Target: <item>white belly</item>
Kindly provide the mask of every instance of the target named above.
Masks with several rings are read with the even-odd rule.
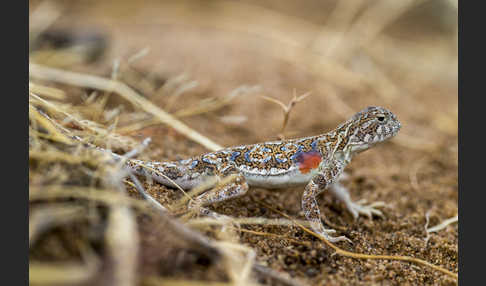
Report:
[[[250,187],[275,188],[284,188],[291,187],[302,186],[306,185],[317,172],[317,169],[315,169],[310,172],[305,174],[300,173],[298,170],[290,171],[286,173],[277,175],[265,175],[242,172]]]

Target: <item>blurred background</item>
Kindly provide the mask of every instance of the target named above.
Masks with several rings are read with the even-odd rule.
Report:
[[[412,227],[423,228],[425,210],[431,210],[433,221],[438,222],[457,213],[458,1],[454,0],[364,0],[348,1],[316,0],[294,1],[281,0],[211,1],[88,1],[31,1],[29,7],[30,64],[116,80],[124,83],[154,104],[221,146],[247,144],[285,137],[310,136],[330,130],[362,108],[371,105],[383,106],[395,113],[403,125],[393,143],[379,150],[366,152],[350,169],[354,176],[376,179],[381,191],[364,191],[352,196],[369,197],[396,203],[391,217]],[[152,137],[150,159],[178,159],[208,151],[208,147],[196,144],[120,98],[112,95],[99,97],[92,88],[80,88],[40,79],[39,70],[31,71],[31,91],[61,103],[106,128],[117,122],[114,131],[136,142]],[[450,233],[443,238],[450,252],[427,252],[426,258],[440,257],[451,270],[457,268],[457,233]],[[283,115],[282,108],[267,98],[276,99],[286,105],[294,95],[311,94],[292,108],[285,134],[281,134]],[[287,209],[298,210],[300,194],[289,195]],[[266,264],[290,274],[289,266],[269,259]],[[48,246],[36,251],[32,243],[33,257],[45,258]],[[320,276],[293,273],[307,283]],[[338,272],[332,274],[347,281],[354,275]],[[430,272],[426,272],[420,279],[404,281],[425,283]],[[37,170],[31,169],[31,188]],[[384,236],[390,231],[384,230],[377,236]]]
[[[413,117],[444,116],[457,117],[457,1],[436,0],[424,1],[408,1],[146,1],[142,4],[136,1],[30,1],[30,24],[31,38],[46,30],[58,32],[37,39],[38,44],[31,42],[31,47],[40,49],[30,54],[33,62],[106,76],[112,74],[113,65],[130,66],[145,74],[145,82],[155,78],[160,81],[142,92],[146,96],[154,96],[155,91],[167,78],[183,76],[181,81],[194,82],[187,89],[185,99],[197,92],[201,96],[213,97],[224,96],[240,86],[259,86],[261,94],[287,101],[291,98],[294,88],[300,95],[311,90],[313,99],[302,103],[293,112],[289,130],[301,135],[312,126],[307,118],[311,114],[326,115],[322,124],[330,128],[339,120],[368,105],[382,105],[396,111],[406,123]],[[260,119],[268,123],[251,130],[251,137],[241,143],[267,138],[281,119],[280,110],[270,103],[249,94],[239,97],[226,115],[231,121],[246,120],[245,125],[255,126]],[[39,47],[53,47],[57,42],[58,47],[67,41],[78,41],[78,48],[59,56]],[[242,140],[218,134],[223,143],[238,144]],[[171,103],[173,111],[179,109],[188,102],[184,100]],[[131,79],[130,85],[144,85],[135,79]],[[414,135],[413,130],[404,129],[404,133]],[[95,57],[91,64],[87,64],[88,57]],[[266,107],[262,111],[252,105]],[[216,136],[208,129],[205,134]],[[238,105],[245,102],[248,109]]]

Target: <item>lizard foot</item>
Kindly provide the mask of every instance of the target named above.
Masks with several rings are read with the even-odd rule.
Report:
[[[342,241],[346,241],[352,244],[352,241],[348,238],[345,236],[340,236],[334,237],[329,235],[328,233],[331,233],[336,231],[331,229],[329,230],[325,230],[325,232],[319,234],[322,236],[328,241],[332,243],[334,243]]]
[[[346,241],[350,243],[352,243],[352,241],[348,238],[345,236],[338,236],[336,237],[329,235],[336,232],[336,230],[329,228],[328,229],[320,227],[320,231],[316,232],[323,237],[328,241],[333,243],[341,241]]]
[[[373,215],[379,216],[379,217],[383,218],[384,216],[382,212],[379,210],[375,208],[378,207],[383,207],[388,206],[383,202],[375,202],[371,204],[367,205],[364,204],[366,204],[366,200],[361,200],[357,202],[349,202],[347,205],[348,210],[350,211],[353,216],[355,220],[360,216],[358,215],[364,215],[371,219]]]

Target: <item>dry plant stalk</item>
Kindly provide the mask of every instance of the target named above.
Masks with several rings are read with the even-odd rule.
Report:
[[[38,105],[43,108],[54,114],[60,114],[64,116],[63,122],[72,122],[86,131],[91,131],[94,135],[93,139],[101,138],[109,146],[109,142],[113,139],[120,142],[124,141],[131,144],[128,145],[134,145],[136,141],[129,137],[121,136],[112,132],[114,128],[105,129],[103,125],[97,123],[90,120],[84,119],[75,114],[77,110],[73,109],[73,107],[57,103],[51,102],[40,97],[33,93],[29,93],[29,105],[37,114],[41,118],[40,120],[50,123],[52,130],[49,130],[54,134],[60,134],[69,140],[73,140],[64,134],[71,133],[65,128],[53,120],[45,114],[40,114],[37,110],[37,108],[31,105]],[[39,133],[38,136],[45,138],[49,137],[50,139],[51,133],[47,134]]]
[[[175,113],[171,114],[178,118],[193,116],[216,111],[217,110],[228,105],[238,96],[244,93],[251,93],[260,91],[260,86],[249,86],[243,85],[230,92],[229,94],[221,98],[212,98],[208,100],[203,100],[196,105],[196,106],[184,108],[174,112]],[[118,133],[123,134],[128,134],[141,129],[149,126],[154,125],[160,124],[160,120],[157,118],[150,118],[145,120],[133,123],[133,124],[116,129]]]
[[[221,108],[229,104],[238,96],[244,93],[251,93],[258,92],[261,90],[260,86],[249,86],[243,85],[233,90],[227,95],[221,98],[213,98],[215,99],[201,101],[198,106],[185,108],[174,113],[175,117],[183,117],[196,115],[211,112]]]
[[[230,282],[225,282],[205,281],[195,280],[173,279],[164,277],[152,276],[143,279],[143,285],[156,286],[164,285],[165,286],[233,286],[234,284]]]
[[[95,261],[89,261],[83,264],[75,262],[47,263],[29,262],[29,283],[36,285],[69,285],[87,283],[99,271],[100,265]]]
[[[40,187],[30,185],[29,192],[29,201],[45,200],[66,199],[70,198],[87,200],[108,205],[121,205],[135,207],[141,211],[147,210],[148,202],[143,201],[114,192],[112,192],[107,189],[103,189],[91,187],[74,186],[70,186],[68,192],[66,191],[66,187],[61,185],[52,185]]]
[[[32,93],[36,93],[53,99],[60,100],[64,100],[66,99],[66,95],[64,91],[56,88],[50,87],[29,82],[29,92]]]
[[[29,246],[33,245],[39,236],[39,234],[44,232],[48,229],[57,226],[70,223],[77,220],[84,219],[86,215],[85,211],[82,207],[74,205],[67,204],[61,205],[59,204],[54,206],[50,206],[40,207],[33,211],[29,217]]]
[[[409,175],[410,184],[415,191],[420,192],[418,177],[417,175],[420,168],[425,164],[427,157],[422,157],[421,159],[417,160],[410,170]]]
[[[42,1],[33,9],[29,17],[29,46],[30,48],[42,32],[46,31],[62,14],[62,10],[56,2],[48,1]]]
[[[349,29],[346,36],[346,42],[343,42],[335,52],[335,56],[342,58],[347,58],[358,48],[364,46],[371,41],[387,26],[401,15],[413,7],[424,1],[425,0],[406,0],[398,2],[393,2],[382,0],[374,3],[368,8],[364,10],[362,14],[356,19]]]
[[[408,256],[392,255],[373,255],[357,253],[352,252],[344,250],[333,244],[303,225],[299,223],[286,214],[282,212],[263,202],[257,202],[275,212],[293,221],[299,227],[304,231],[308,233],[322,241],[327,245],[336,251],[336,255],[337,254],[358,259],[371,259],[392,260],[405,261],[429,267],[433,269],[441,272],[457,280],[458,280],[458,274],[424,260]]]
[[[188,200],[192,199],[192,197],[181,187],[174,181],[161,172],[142,163],[136,162],[134,162],[138,165],[150,171],[155,173],[160,176],[163,177],[173,184],[179,191],[181,191]],[[169,209],[172,209],[173,206],[170,206]]]
[[[241,225],[254,225],[277,226],[292,226],[294,222],[289,220],[280,218],[276,219],[272,219],[263,217],[236,217],[232,218],[232,222]],[[212,218],[194,218],[187,222],[187,224],[192,226],[205,225],[220,225],[226,222],[216,219]],[[310,225],[308,221],[302,220],[296,220],[303,225],[308,226]]]
[[[296,95],[296,91],[294,88],[293,93],[293,97],[290,102],[286,105],[279,100],[266,96],[260,96],[264,99],[268,101],[276,104],[282,108],[284,115],[283,124],[282,122],[282,127],[278,136],[280,140],[286,139],[285,138],[285,129],[288,123],[289,116],[291,111],[296,104],[304,99],[310,95],[311,95],[311,92],[308,92],[302,95],[298,96]]]
[[[66,136],[61,132],[47,119],[38,112],[33,106],[29,104],[29,117],[36,121],[37,124],[44,128],[48,131],[48,135],[45,135],[50,139],[61,143],[68,144],[72,144],[72,140]],[[41,134],[40,132],[39,135]]]
[[[238,231],[245,233],[248,233],[261,236],[271,237],[288,240],[289,241],[296,244],[303,245],[308,247],[312,247],[312,246],[311,242],[307,241],[302,241],[295,239],[292,238],[285,235],[276,234],[274,233],[262,232],[251,230],[239,228]]]
[[[254,250],[244,245],[237,243],[233,243],[225,241],[220,241],[215,244],[223,251],[229,275],[233,285],[239,286],[252,285],[257,285],[253,280],[250,275],[252,269],[255,264],[255,260],[256,254]]]
[[[91,88],[111,92],[115,92],[131,103],[137,108],[140,108],[153,115],[163,123],[168,125],[177,131],[182,134],[212,151],[222,149],[222,147],[211,140],[192,129],[171,115],[161,109],[148,100],[144,98],[128,86],[120,82],[90,75],[77,73],[43,66],[37,64],[29,63],[29,73],[30,77],[46,80],[87,88]]]
[[[110,209],[107,228],[105,238],[111,260],[114,266],[113,281],[112,280],[113,285],[117,285],[126,286],[135,285],[139,250],[139,236],[135,219],[130,209],[122,205],[112,205]]]
[[[228,176],[227,176],[222,179],[218,176],[211,176],[207,178],[201,183],[196,187],[191,190],[185,197],[183,197],[178,201],[172,205],[171,204],[171,209],[177,209],[184,205],[190,200],[205,191],[209,192],[212,191],[207,189],[213,187],[216,185],[224,185],[229,183],[233,181],[237,176],[238,175],[233,174]]]

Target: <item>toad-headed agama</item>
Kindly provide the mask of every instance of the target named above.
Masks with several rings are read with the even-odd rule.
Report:
[[[368,107],[359,112],[330,132],[315,136],[231,147],[184,160],[169,162],[147,162],[136,160],[128,160],[126,165],[137,174],[149,176],[161,184],[172,187],[176,184],[184,189],[190,189],[200,184],[209,176],[217,176],[222,177],[234,175],[234,179],[230,182],[216,187],[198,196],[189,203],[189,208],[193,208],[206,215],[218,216],[218,214],[203,207],[209,204],[222,201],[244,195],[250,187],[275,188],[284,188],[306,185],[301,202],[306,218],[311,224],[313,230],[332,242],[348,240],[345,236],[330,236],[335,230],[324,227],[320,217],[320,211],[315,197],[328,188],[343,203],[356,219],[361,213],[369,216],[382,213],[371,205],[362,205],[351,200],[348,190],[338,183],[344,169],[355,155],[391,138],[397,134],[401,126],[395,115],[383,107]]]

